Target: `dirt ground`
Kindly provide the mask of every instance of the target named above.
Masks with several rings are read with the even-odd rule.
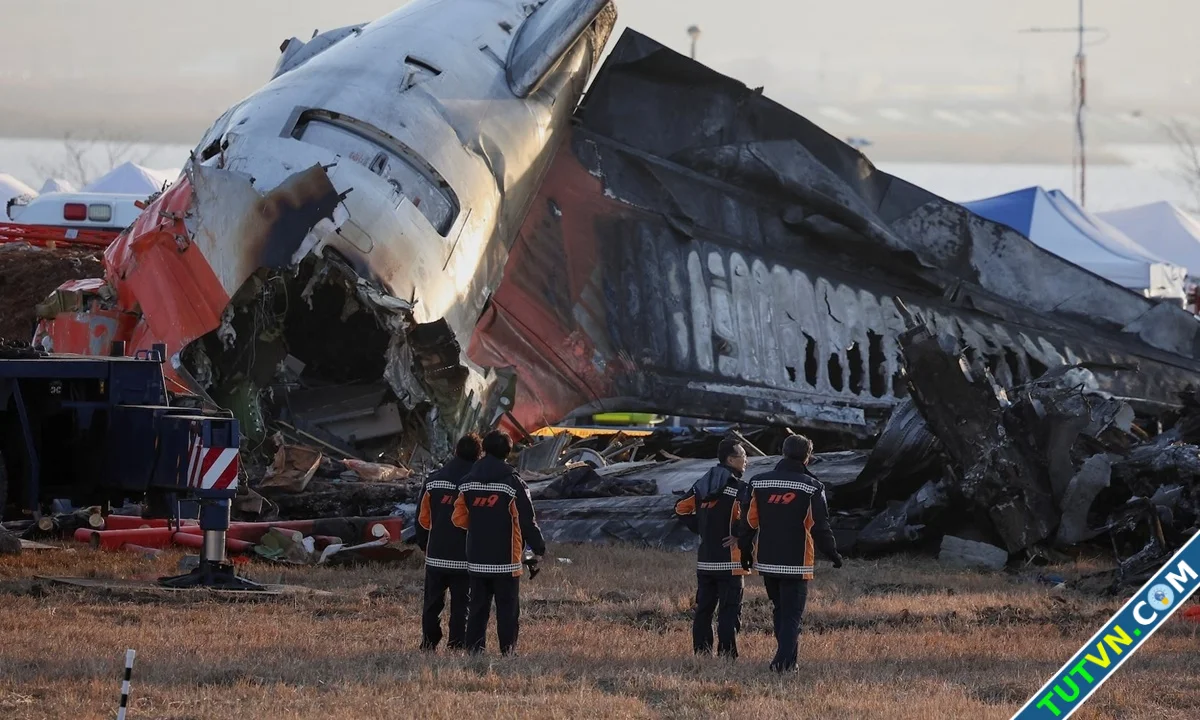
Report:
[[[53,250],[37,248],[22,244],[0,245],[0,307],[5,309],[0,315],[0,338],[29,342],[32,337],[32,330],[36,322],[36,305],[46,300],[52,291],[67,280],[104,277],[99,251],[57,248]]]
[[[47,551],[0,559],[0,717],[21,719],[112,718],[117,704],[125,648],[137,649],[130,719],[266,718],[290,719],[519,717],[704,718],[1007,718],[1120,606],[1118,599],[1097,599],[1054,590],[1036,581],[1036,571],[990,575],[944,571],[931,560],[850,561],[840,572],[822,564],[812,588],[798,676],[779,678],[765,669],[773,650],[767,601],[759,578],[748,579],[738,662],[691,656],[689,627],[694,578],[690,556],[627,548],[552,547],[547,559],[566,556],[523,585],[523,622],[518,658],[499,658],[492,632],[487,655],[473,658],[443,650],[431,657],[418,652],[422,573],[418,554],[403,568],[297,569],[254,563],[249,574],[260,581],[299,583],[333,594],[250,601],[71,589],[33,579],[36,575],[147,578],[175,572],[178,554],[151,561],[127,554],[101,553],[75,547],[67,551]],[[1143,647],[1076,717],[1083,718],[1200,718],[1200,625],[1175,618]],[[1053,569],[1068,576],[1090,568],[1077,565]]]

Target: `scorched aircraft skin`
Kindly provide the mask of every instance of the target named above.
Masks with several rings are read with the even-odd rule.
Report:
[[[479,365],[517,368],[519,387],[516,417],[528,427],[609,410],[646,411],[872,434],[906,390],[897,339],[906,326],[896,299],[929,318],[939,336],[985,359],[1002,386],[1013,388],[1062,363],[1093,362],[1103,390],[1139,400],[1147,411],[1178,402],[1175,393],[1197,377],[1200,322],[1181,308],[1153,302],[1041,250],[1026,238],[874,168],[860,153],[763,95],[633,31],[625,32],[595,79],[513,246],[505,276],[473,339],[469,354]],[[1113,368],[1138,365],[1140,373]]]
[[[861,154],[764,96],[632,31],[625,33],[584,99],[584,89],[615,22],[615,8],[604,0],[419,0],[378,21],[286,43],[272,82],[225,113],[202,139],[178,183],[159,196],[105,254],[105,280],[65,284],[42,308],[38,341],[61,352],[104,353],[115,339],[135,349],[166,342],[178,386],[235,408],[249,433],[264,397],[373,383],[420,419],[436,457],[455,431],[491,423],[506,409],[527,429],[612,408],[871,433],[905,391],[897,338],[905,326],[897,299],[928,317],[939,334],[986,357],[1000,383],[1016,387],[1050,366],[1080,362],[1140,366],[1140,373],[1096,371],[1105,390],[1152,405],[1175,402],[1173,392],[1196,375],[1200,325],[1184,310],[1151,302],[1051,255],[1013,232],[873,168]]]

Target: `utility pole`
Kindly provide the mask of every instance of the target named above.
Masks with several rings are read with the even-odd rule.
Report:
[[[691,59],[695,60],[697,56],[697,45],[701,32],[700,28],[696,25],[693,25],[688,28],[687,32],[691,40]]]
[[[1087,152],[1085,119],[1087,106],[1087,97],[1085,37],[1088,32],[1103,32],[1102,28],[1086,27],[1084,22],[1085,0],[1078,0],[1078,23],[1076,27],[1062,28],[1049,28],[1035,27],[1020,31],[1027,33],[1077,33],[1078,44],[1073,71],[1073,79],[1075,107],[1075,150],[1072,161],[1073,174],[1077,173],[1075,190],[1081,206],[1086,207],[1086,182]]]

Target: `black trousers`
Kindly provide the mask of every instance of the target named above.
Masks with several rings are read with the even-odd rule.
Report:
[[[447,647],[454,649],[464,648],[465,644],[470,578],[466,573],[443,570],[426,566],[424,601],[422,617],[422,634],[421,649],[430,650],[435,649],[443,637],[440,620],[442,611],[445,607],[445,595],[449,590],[450,604]]]
[[[501,653],[508,655],[514,651],[518,639],[520,610],[519,589],[519,577],[508,575],[470,575],[470,606],[466,634],[466,648],[473,653],[482,652],[486,646],[486,632],[493,601],[495,602],[497,619],[497,634]]]
[[[768,597],[773,605],[773,621],[774,633],[777,643],[777,652],[770,665],[771,669],[782,672],[795,670],[797,663],[799,634],[801,630],[801,622],[807,599],[808,582],[798,577],[784,577],[764,575],[763,578]]]
[[[695,654],[712,654],[713,634],[712,625],[714,610],[717,614],[718,655],[737,658],[736,634],[740,629],[740,619],[743,594],[743,576],[697,573],[696,609],[693,625],[693,645]]]

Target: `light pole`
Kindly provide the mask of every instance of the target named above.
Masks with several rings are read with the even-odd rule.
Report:
[[[688,28],[687,32],[691,40],[691,58],[695,61],[697,54],[697,43],[701,33],[700,29],[697,25],[693,25]]]

